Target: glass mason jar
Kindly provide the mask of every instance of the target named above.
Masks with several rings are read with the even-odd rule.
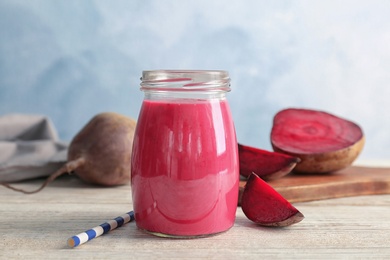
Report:
[[[237,143],[234,126],[229,106],[225,96],[230,89],[230,79],[227,71],[194,71],[158,70],[156,71],[143,71],[141,89],[145,94],[137,123],[133,145],[131,168],[131,180],[132,196],[137,227],[154,235],[168,237],[201,237],[226,231],[234,225],[238,197],[239,167]]]

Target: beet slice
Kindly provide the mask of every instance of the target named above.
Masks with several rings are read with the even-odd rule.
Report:
[[[240,174],[245,177],[249,177],[252,172],[256,173],[260,177],[265,180],[270,180],[279,178],[284,176],[291,172],[292,170],[300,160],[299,158],[281,153],[269,151],[248,146],[240,144],[238,144],[240,170]]]
[[[275,151],[298,157],[302,160],[294,169],[295,172],[308,173],[324,173],[336,171],[348,167],[357,157],[363,148],[365,140],[362,129],[357,124],[329,113],[321,111],[308,109],[291,108],[282,110],[275,115],[271,135],[271,140],[272,146]]]
[[[267,183],[254,173],[252,173],[249,177],[242,195],[241,206],[242,209],[247,218],[260,225],[267,226],[278,226],[282,227],[291,225],[299,222],[304,219],[304,215]]]

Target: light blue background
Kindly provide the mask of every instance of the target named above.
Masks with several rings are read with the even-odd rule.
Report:
[[[226,69],[231,73],[233,91],[228,95],[236,126],[238,139],[242,143],[271,150],[269,138],[273,115],[279,110],[288,107],[303,107],[324,110],[349,119],[361,125],[367,138],[364,150],[360,158],[390,159],[390,101],[390,1],[364,0],[273,1],[239,0],[235,1],[215,0],[181,1],[121,0],[0,0],[0,114],[17,113],[45,114],[51,118],[59,132],[61,139],[69,141],[92,116],[103,111],[115,111],[136,118],[144,95],[139,91],[139,80],[142,70],[157,69]]]

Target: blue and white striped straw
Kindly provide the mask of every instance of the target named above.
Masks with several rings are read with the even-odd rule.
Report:
[[[121,216],[117,217],[98,226],[81,233],[72,237],[68,239],[67,243],[69,247],[76,247],[104,234],[123,225],[124,224],[130,222],[134,220],[134,213],[135,212],[131,211]]]

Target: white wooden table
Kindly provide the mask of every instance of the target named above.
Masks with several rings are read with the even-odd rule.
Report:
[[[64,176],[54,182],[38,194],[26,195],[0,187],[0,259],[176,259],[307,259],[390,259],[390,195],[382,195],[355,197],[299,203],[294,204],[306,217],[301,223],[285,228],[268,228],[257,226],[248,220],[242,212],[241,208],[237,208],[237,218],[234,227],[227,232],[216,236],[198,239],[174,239],[158,238],[139,231],[133,222],[75,248],[68,248],[66,242],[68,238],[79,233],[125,213],[132,209],[130,185],[113,188],[102,188],[86,185],[74,177]],[[35,189],[42,181],[41,179],[18,184],[18,188]]]

